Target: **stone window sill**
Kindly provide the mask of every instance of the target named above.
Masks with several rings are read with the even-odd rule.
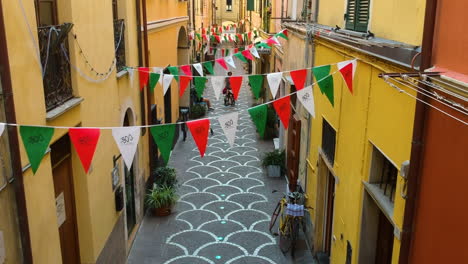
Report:
[[[51,121],[57,118],[63,114],[81,103],[84,99],[80,97],[76,97],[67,101],[61,105],[51,110],[46,113],[46,119],[47,121]]]
[[[368,182],[364,181],[363,182],[364,186],[367,191],[369,194],[374,200],[378,206],[382,211],[391,221],[393,225],[394,226],[396,225],[395,224],[393,220],[394,204],[383,192],[376,184],[372,184]]]

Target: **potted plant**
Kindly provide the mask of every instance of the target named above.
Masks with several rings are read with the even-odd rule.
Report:
[[[172,205],[178,200],[177,191],[177,181],[176,172],[175,168],[167,167],[159,167],[153,171],[154,183],[152,187],[148,191],[146,198],[146,204],[148,208],[154,210],[155,215],[160,216],[166,216],[170,214]]]
[[[154,210],[154,214],[157,216],[166,216],[171,214],[171,209],[172,205],[176,203],[178,199],[175,186],[159,186],[156,184],[154,184],[152,189],[150,189],[146,197],[146,204],[150,209]]]
[[[283,151],[275,150],[271,152],[267,152],[264,157],[262,162],[262,166],[267,169],[267,175],[270,177],[280,177],[285,169],[285,152]]]

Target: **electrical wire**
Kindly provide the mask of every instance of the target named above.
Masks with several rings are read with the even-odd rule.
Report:
[[[27,18],[26,13],[22,0],[18,0],[18,1],[21,11],[23,18],[27,26],[28,32],[29,34],[34,47],[36,50],[36,58],[39,65],[41,69],[41,72],[43,72],[41,59],[40,54],[40,50],[39,46],[36,42],[36,40],[33,33],[32,32],[31,27],[29,23]]]
[[[426,76],[429,78],[434,80],[434,81],[442,83],[448,86],[450,86],[460,91],[465,92],[467,91],[462,89],[461,88],[454,85],[448,82],[444,81],[441,79],[435,79],[435,78],[431,76]]]
[[[414,81],[416,81],[431,87],[436,90],[449,94],[449,95],[464,101],[467,102],[468,102],[468,98],[465,97],[455,93],[440,86],[434,83],[428,81],[417,79],[419,78],[407,77]],[[427,74],[426,77],[428,77]]]

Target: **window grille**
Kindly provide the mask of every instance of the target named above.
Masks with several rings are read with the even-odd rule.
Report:
[[[325,155],[332,166],[333,166],[334,162],[335,153],[336,139],[336,132],[331,126],[325,119],[323,119],[322,128],[322,149]]]

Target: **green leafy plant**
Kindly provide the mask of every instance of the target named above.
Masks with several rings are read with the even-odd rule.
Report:
[[[196,104],[191,107],[191,118],[199,118],[205,115],[206,113],[206,109],[203,105],[199,104]]]
[[[154,183],[159,186],[163,187],[164,186],[171,187],[175,187],[176,186],[178,181],[176,176],[176,172],[175,168],[167,167],[158,167],[160,168],[156,168],[153,172],[155,179]]]
[[[146,196],[146,204],[150,209],[169,207],[176,203],[178,199],[178,197],[176,193],[176,189],[175,187],[167,186],[159,186],[155,184],[154,184],[152,189],[149,190]]]
[[[282,170],[285,170],[285,151],[283,151],[275,150],[270,152],[265,153],[265,156],[263,157],[262,164],[263,167],[271,166],[280,166]]]

